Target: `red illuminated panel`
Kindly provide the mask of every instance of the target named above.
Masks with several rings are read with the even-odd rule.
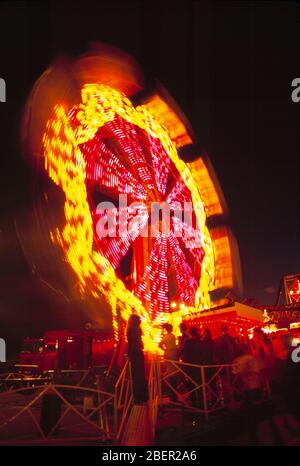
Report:
[[[186,323],[190,325],[210,328],[213,336],[216,337],[220,335],[222,324],[226,324],[228,327],[232,335],[247,336],[247,331],[254,327],[263,325],[264,320],[262,310],[236,302],[232,305],[219,306],[209,310],[192,315],[186,319]]]

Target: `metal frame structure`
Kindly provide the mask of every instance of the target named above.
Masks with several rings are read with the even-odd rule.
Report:
[[[91,388],[86,386],[57,384],[53,381],[36,378],[20,378],[24,386],[0,392],[0,444],[66,444],[82,442],[86,443],[93,442],[122,444],[122,437],[130,418],[134,406],[130,363],[127,359],[111,392],[104,390],[101,378],[97,376],[97,388]],[[165,395],[166,391],[175,395],[183,409],[193,411],[202,415],[206,421],[211,414],[226,408],[233,409],[236,395],[241,396],[241,389],[232,364],[212,365],[196,365],[170,360],[164,360],[152,356],[148,362],[148,376],[149,400],[145,409],[148,415],[143,417],[145,425],[140,425],[139,429],[151,429],[153,439],[154,437],[160,406],[170,402]],[[44,432],[38,419],[44,395],[51,395],[60,399],[61,409],[59,418],[48,433]],[[262,376],[263,399],[270,398],[270,386],[267,378]],[[19,422],[22,417],[27,426],[23,437],[18,434]],[[4,385],[13,379],[11,373],[2,377]],[[29,435],[30,422],[35,435]],[[9,434],[13,427],[14,439]],[[164,366],[167,362],[168,370],[164,372]]]
[[[291,275],[285,276],[281,278],[277,297],[277,305],[284,304],[284,305],[295,304],[300,303],[300,274],[293,274],[295,275]],[[294,293],[292,288],[295,282],[298,282],[298,293]]]

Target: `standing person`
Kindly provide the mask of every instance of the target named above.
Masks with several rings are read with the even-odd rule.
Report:
[[[257,327],[254,331],[252,344],[253,348],[253,354],[261,360],[264,365],[268,370],[270,374],[275,363],[275,358],[273,346],[272,341],[268,337],[262,330],[261,328]]]
[[[198,330],[196,327],[191,327],[190,332],[191,338],[188,340],[186,340],[183,350],[183,361],[188,364],[201,365],[202,361],[202,344]],[[200,368],[192,366],[185,366],[184,368],[186,372],[191,378],[196,383],[189,381],[187,385],[190,390],[194,390],[191,393],[191,400],[192,406],[196,407],[199,405],[198,394],[199,396],[198,390],[195,390],[195,383],[200,384],[201,380],[201,375]]]
[[[300,378],[298,382],[293,379],[296,374],[292,374],[293,369],[296,369],[299,378],[300,368],[293,362],[292,353],[293,347],[290,346],[291,342],[291,338],[288,334],[275,337],[272,342],[274,353],[275,362],[273,375],[271,380],[272,392],[272,397],[275,401],[281,413],[285,428],[290,431],[295,430],[291,423],[289,413],[294,411],[293,404],[297,407],[299,405],[298,396],[298,392],[300,384]],[[298,409],[298,421],[300,425],[300,409]],[[297,413],[293,414],[297,417]],[[289,366],[293,363],[292,367]]]
[[[211,332],[209,328],[204,328],[201,341],[202,345],[201,344],[202,348],[201,347],[202,352],[201,357],[203,366],[204,365],[212,365],[213,363],[215,348],[215,344],[212,338]]]
[[[172,332],[173,328],[171,324],[166,323],[162,326],[166,333],[159,344],[159,347],[164,350],[164,360],[177,360],[177,351],[176,338]],[[177,396],[175,392],[177,384],[176,377],[168,377],[167,380],[172,387],[175,385],[174,390],[170,388],[168,389],[169,395],[171,400],[175,402],[177,401]],[[175,366],[170,362],[166,361],[166,375],[170,374],[176,370]]]
[[[283,373],[282,394],[287,406],[289,412],[294,416],[300,426],[300,408],[299,397],[300,375],[300,364],[299,357],[300,351],[299,346],[292,346],[289,351]]]
[[[259,326],[254,331],[253,335],[252,344],[252,351],[255,356],[260,360],[262,365],[264,368],[262,372],[264,383],[268,394],[270,394],[269,383],[270,380],[273,379],[276,369],[276,360],[275,356],[272,342]]]
[[[244,398],[246,406],[250,405],[255,401],[261,398],[262,394],[262,377],[261,372],[263,368],[261,362],[257,357],[253,355],[250,348],[246,346],[242,347],[241,345],[240,351],[240,355],[233,360],[233,373],[239,375],[239,376],[243,389]]]
[[[202,346],[200,337],[199,332],[197,327],[192,327],[190,328],[190,332],[191,338],[188,340],[186,340],[183,351],[183,361],[187,363],[196,364],[201,364],[202,354]]]
[[[274,369],[271,380],[272,389],[272,393],[276,395],[280,396],[282,391],[282,387],[284,380],[284,374],[287,361],[289,356],[290,350],[290,335],[280,335],[282,336],[277,336],[273,339],[272,344],[274,352]]]
[[[177,360],[177,350],[176,339],[173,333],[172,334],[173,329],[172,325],[167,323],[163,324],[163,328],[166,332],[166,333],[163,337],[159,345],[160,348],[164,350],[164,358],[167,360]]]
[[[234,358],[235,354],[235,346],[233,338],[230,334],[227,325],[222,324],[221,329],[221,336],[217,339],[216,344],[216,357],[217,363],[224,364],[231,364]]]
[[[240,348],[240,355],[234,359],[233,364],[234,366],[233,373],[239,376],[243,392],[245,412],[244,413],[244,424],[251,441],[255,445],[257,442],[257,434],[255,412],[253,408],[254,403],[262,398],[262,374],[261,372],[263,368],[260,359],[253,355],[250,348],[246,346]]]
[[[142,336],[142,332],[140,326],[141,320],[139,316],[132,314],[128,321],[127,336],[127,340],[128,344],[127,349],[127,354],[131,364],[131,371],[133,391],[133,395],[135,404],[140,404],[145,403],[148,399],[148,390],[146,381],[145,376],[145,367],[143,349]]]
[[[212,337],[211,332],[209,328],[204,328],[201,338],[201,364],[205,366],[209,366],[214,364],[215,347],[215,343]],[[218,393],[220,385],[218,382],[219,380],[217,374],[218,369],[213,367],[204,367],[203,371],[205,379],[205,382],[209,384],[211,390],[207,390],[207,400],[210,406],[213,404],[214,393]]]
[[[182,359],[183,355],[183,351],[185,343],[185,342],[191,338],[191,336],[185,323],[181,323],[179,327],[181,332],[181,336],[179,337],[178,352],[178,358],[181,359]]]

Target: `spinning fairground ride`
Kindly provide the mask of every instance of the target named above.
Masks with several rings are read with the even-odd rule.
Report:
[[[33,162],[36,186],[34,222],[43,239],[43,244],[37,243],[35,248],[45,248],[47,258],[35,267],[45,267],[45,260],[55,256],[55,266],[51,265],[52,277],[68,275],[68,284],[65,288],[65,294],[78,294],[85,303],[95,302],[100,320],[104,300],[110,305],[114,334],[117,339],[132,312],[140,315],[145,348],[151,352],[157,352],[164,322],[171,322],[176,332],[182,318],[223,303],[229,291],[241,292],[240,264],[237,244],[227,222],[227,208],[215,174],[207,155],[198,149],[189,124],[181,111],[161,84],[147,85],[139,67],[129,55],[113,48],[99,44],[77,59],[59,58],[37,81],[27,103],[22,126],[22,137],[27,156]]]

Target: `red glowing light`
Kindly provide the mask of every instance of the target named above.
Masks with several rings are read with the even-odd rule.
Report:
[[[192,203],[192,196],[159,140],[151,136],[145,131],[116,114],[114,119],[102,126],[93,138],[80,146],[86,165],[86,183],[89,203],[94,225],[94,239],[99,250],[109,261],[116,271],[124,257],[130,250],[136,251],[134,244],[144,227],[148,228],[149,213],[145,212],[141,223],[135,222],[129,207],[116,207],[113,212],[116,231],[120,228],[121,210],[134,225],[125,236],[99,238],[97,234],[97,223],[104,214],[97,211],[92,191],[97,190],[97,201],[103,200],[103,195],[112,202],[121,194],[127,194],[130,202],[144,201],[147,205],[150,201],[167,202],[171,211],[176,209],[176,202],[182,205],[186,202]],[[158,236],[149,242],[148,259],[142,272],[138,275],[133,291],[147,305],[153,320],[160,313],[167,313],[170,308],[170,295],[169,278],[172,273],[175,292],[172,297],[189,305],[194,304],[204,252],[202,248],[189,248],[193,230],[186,223],[175,216],[171,216],[169,233],[159,232]],[[180,228],[183,234],[180,239],[175,236],[175,231]]]
[[[51,180],[61,189],[64,195],[64,220],[54,224],[49,233],[52,242],[62,248],[66,261],[76,274],[79,293],[99,299],[106,298],[111,306],[114,330],[117,338],[119,315],[126,322],[133,310],[141,317],[145,348],[156,352],[161,335],[161,324],[169,320],[177,328],[183,316],[210,307],[212,290],[234,287],[233,264],[234,252],[229,232],[226,228],[212,228],[206,219],[215,216],[213,224],[217,226],[224,211],[216,184],[207,163],[200,157],[194,162],[187,164],[180,158],[177,149],[193,143],[188,123],[171,103],[159,94],[142,98],[136,105],[138,93],[143,87],[143,80],[137,66],[127,57],[99,48],[71,63],[53,65],[43,76],[34,90],[27,106],[24,122],[24,138],[32,154],[41,154],[42,164]],[[141,231],[150,228],[148,207],[154,202],[165,202],[170,210],[170,229],[166,234],[160,221],[157,236],[142,237]],[[106,214],[96,207],[103,201],[115,203],[110,213],[114,222],[109,226],[105,237],[98,235],[97,227]],[[190,204],[192,225],[176,215],[177,205]],[[122,226],[125,215],[130,226],[124,235],[114,235]],[[146,209],[135,212],[129,207],[134,203],[143,203]],[[119,195],[128,197],[128,208],[119,202]]]

